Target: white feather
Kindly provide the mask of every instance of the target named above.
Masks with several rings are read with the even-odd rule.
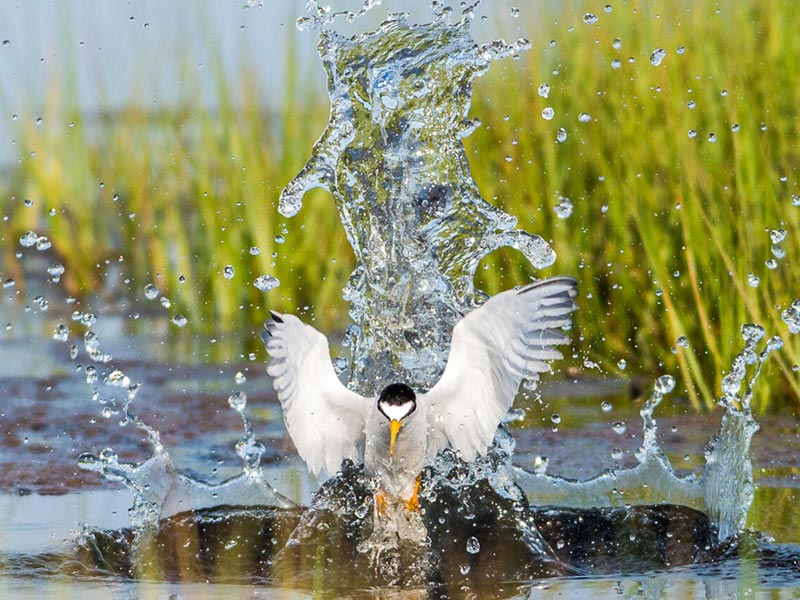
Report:
[[[498,294],[460,320],[454,328],[448,362],[440,380],[428,393],[420,396],[420,402],[429,402],[429,431],[427,448],[428,456],[432,457],[448,443],[467,461],[473,460],[477,454],[485,454],[503,417],[511,406],[522,379],[550,371],[548,360],[563,358],[556,346],[568,343],[569,339],[556,329],[571,324],[570,314],[575,310],[576,283],[572,278],[558,277],[536,282],[518,290],[511,290]]]
[[[273,379],[273,386],[283,407],[285,423],[296,448],[311,472],[317,475],[322,471],[332,476],[338,470],[343,459],[348,458],[358,462],[363,455],[366,417],[373,401],[347,389],[338,379],[332,365],[326,337],[314,328],[303,323],[296,316],[273,313],[274,319],[266,322],[263,337],[271,359],[266,370]]]

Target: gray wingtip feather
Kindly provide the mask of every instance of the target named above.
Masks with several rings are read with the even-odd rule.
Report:
[[[534,282],[521,288],[517,293],[521,295],[536,290],[540,290],[544,288],[552,288],[553,295],[565,292],[571,297],[577,296],[577,280],[569,276],[557,276]]]

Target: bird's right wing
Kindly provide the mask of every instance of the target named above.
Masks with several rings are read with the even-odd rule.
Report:
[[[287,429],[299,453],[312,473],[316,475],[323,471],[329,475],[336,474],[343,459],[348,458],[358,462],[363,454],[365,436],[364,429],[370,404],[370,400],[346,388],[339,380],[333,368],[326,336],[292,315],[286,315],[271,311],[272,319],[265,323],[262,336],[271,359],[266,370],[273,379],[273,386],[282,405]]]

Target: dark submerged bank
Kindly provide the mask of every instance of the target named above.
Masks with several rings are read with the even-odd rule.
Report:
[[[424,545],[400,544],[382,550],[375,556],[362,545],[372,531],[372,494],[360,469],[350,467],[323,487],[308,509],[221,506],[182,513],[160,521],[157,528],[148,531],[87,529],[68,553],[9,557],[4,561],[8,573],[190,582],[246,583],[346,593],[382,585],[422,586],[448,595],[461,589],[491,586],[494,597],[518,595],[518,584],[551,577],[629,574],[712,561],[735,554],[735,542],[714,549],[714,530],[706,515],[688,507],[665,505],[618,508],[570,509],[555,507],[532,507],[496,492],[486,479],[467,487],[454,487],[438,481],[421,496],[422,517],[429,533]]]

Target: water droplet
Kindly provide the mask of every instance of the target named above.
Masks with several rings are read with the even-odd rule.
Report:
[[[279,234],[274,237],[274,242],[277,244],[284,244],[286,240],[284,236]]]
[[[592,24],[597,23],[598,19],[597,15],[593,13],[586,13],[583,17],[583,22],[586,24]]]
[[[546,120],[551,120],[555,117],[555,112],[553,108],[551,107],[547,107],[543,109],[541,113],[542,117]]]
[[[66,270],[62,264],[56,262],[49,265],[47,269],[48,274],[52,277],[56,279],[60,278]]]
[[[724,89],[720,91],[720,95],[724,97],[726,97],[728,95],[728,91],[725,89]]]
[[[551,87],[546,83],[543,83],[538,86],[537,92],[538,90],[538,95],[543,98],[548,98]]]
[[[800,206],[800,194],[793,194],[792,197],[792,205],[798,207],[796,206]]]
[[[42,295],[38,295],[33,298],[33,304],[38,307],[42,311],[48,311],[49,303]]]
[[[613,59],[611,63],[611,67],[614,69],[618,69],[621,68],[621,61],[618,59]]]
[[[237,541],[232,539],[232,540],[227,541],[224,545],[225,550],[229,550],[235,547],[238,543]]]
[[[731,131],[736,134],[739,130],[740,132],[740,126],[738,123],[734,123],[731,127]]]
[[[674,388],[676,383],[674,378],[670,375],[663,375],[658,378],[655,383],[655,392],[663,396],[671,392]]]
[[[787,233],[785,229],[774,229],[769,231],[770,238],[773,244],[778,244],[784,241],[786,237]]]
[[[710,134],[709,132],[707,139],[709,143],[714,143],[717,141],[717,137],[715,133],[711,132]]]
[[[459,570],[462,575],[467,575],[470,571],[471,566],[467,563],[463,563],[459,566]]]
[[[773,245],[771,248],[771,252],[775,258],[779,259],[783,259],[785,256],[785,251],[783,247],[779,245]]]
[[[611,455],[612,459],[617,460],[617,461],[622,459],[624,455],[623,450],[619,448],[615,448],[611,451]]]
[[[568,136],[567,131],[567,130],[563,128],[559,128],[556,135],[556,140],[558,143],[562,143],[566,141]]]
[[[608,401],[602,401],[601,404],[601,410],[606,413],[610,412],[613,408],[611,403]]]
[[[120,370],[116,369],[104,378],[104,383],[107,385],[117,387],[127,388],[131,386],[131,379]]]
[[[144,288],[144,295],[148,300],[152,300],[158,297],[159,293],[158,289],[155,285],[151,283],[152,284],[147,284]]]
[[[620,359],[617,363],[617,367],[621,370],[625,370],[627,366],[627,361],[624,359]]]
[[[229,280],[233,278],[235,274],[235,272],[234,267],[230,265],[226,265],[223,269],[223,276],[224,278]]]
[[[480,544],[476,537],[472,536],[473,537],[468,538],[466,545],[466,549],[468,553],[472,554],[476,554],[480,552]]]
[[[622,40],[619,38],[615,38],[612,43],[612,47],[616,50],[620,50],[622,46]]]
[[[261,254],[261,250],[257,247],[254,246],[249,248],[249,254],[252,256],[257,256]]]
[[[266,292],[275,288],[280,285],[280,281],[273,276],[269,275],[262,275],[257,277],[253,284],[256,288],[263,292]]]
[[[681,45],[676,49],[676,53],[679,55],[680,55],[684,54],[685,50],[685,46]]]
[[[557,413],[553,413],[550,418],[551,422],[555,424],[560,424],[561,422],[561,416]]]
[[[238,385],[243,385],[246,381],[246,376],[241,372],[237,372],[235,375],[235,383]]]
[[[696,107],[696,102],[693,100],[689,100],[687,103],[687,107],[690,109],[695,109]]]
[[[9,46],[11,42],[10,41],[9,39],[4,39],[2,42],[2,46]]]
[[[182,328],[188,323],[187,317],[180,313],[175,315],[172,319],[172,323],[176,325],[177,327]]]
[[[741,334],[744,341],[748,344],[755,344],[761,339],[762,339],[766,332],[764,328],[760,325],[751,323],[742,325],[741,330]]]
[[[77,463],[79,467],[88,470],[95,470],[100,462],[98,457],[90,453],[83,453],[78,456]]]
[[[627,426],[625,422],[623,421],[615,421],[611,426],[613,431],[618,434],[622,434],[625,433]]]
[[[570,199],[565,197],[559,197],[559,203],[553,208],[557,216],[562,219],[567,219],[572,215],[573,211],[573,205]]]
[[[604,11],[607,13],[611,13],[613,9],[611,5],[610,4],[606,4],[604,7]]]
[[[698,134],[697,130],[691,129],[688,132],[688,137],[691,138],[695,138]]]
[[[777,269],[778,265],[778,263],[774,258],[773,260],[772,258],[765,261],[765,264],[768,269],[773,270]]]
[[[20,238],[20,244],[24,247],[33,247],[37,242],[39,238],[38,234],[32,231],[28,231],[27,233],[23,234]]]
[[[578,120],[579,122],[584,123],[588,122],[592,119],[590,114],[585,112],[581,112],[578,116]]]
[[[681,336],[677,338],[676,343],[679,347],[685,348],[689,348],[689,343],[688,339],[684,336]]]
[[[66,324],[59,324],[55,329],[53,335],[53,339],[60,342],[65,342],[68,340],[70,331]]]
[[[758,287],[760,283],[760,279],[754,274],[753,273],[749,273],[747,277],[747,282],[749,286],[754,288]]]
[[[795,334],[800,333],[800,299],[793,301],[793,303],[780,314],[782,319],[789,329],[790,333]]]
[[[232,408],[240,413],[243,412],[246,407],[247,399],[246,393],[242,391],[238,391],[228,397],[228,402],[231,407]]]
[[[659,49],[654,50],[650,56],[650,63],[654,66],[659,66],[662,62],[666,56],[666,50],[662,48],[657,48]]]

